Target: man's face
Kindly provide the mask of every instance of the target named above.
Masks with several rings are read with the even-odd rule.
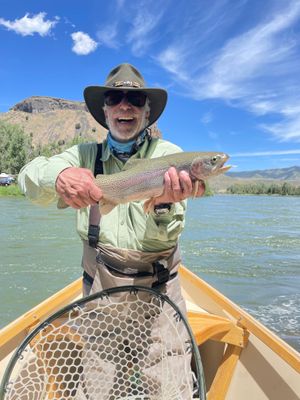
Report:
[[[140,132],[144,130],[145,126],[147,125],[150,112],[147,104],[141,107],[135,106],[131,104],[130,99],[128,100],[125,95],[118,104],[114,105],[105,105],[104,109],[104,113],[106,118],[106,122],[113,137],[115,139],[121,142],[126,142],[131,140],[137,137]],[[126,90],[122,93],[127,93]]]

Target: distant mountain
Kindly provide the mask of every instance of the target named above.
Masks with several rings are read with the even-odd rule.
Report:
[[[226,193],[227,189],[231,186],[235,184],[247,185],[248,184],[259,184],[263,183],[268,184],[274,183],[275,184],[282,184],[283,182],[287,182],[294,186],[300,186],[300,166],[295,166],[293,167],[278,169],[255,170],[253,171],[231,172],[212,178],[209,182],[209,185],[214,192],[219,193]]]
[[[256,170],[250,171],[232,172],[228,172],[226,175],[233,178],[254,179],[263,179],[296,180],[300,180],[300,166],[294,166],[292,167],[277,169]]]
[[[74,101],[59,98],[36,96],[32,96],[16,104],[7,113],[0,113],[0,121],[4,121],[12,124],[16,124],[22,126],[25,132],[32,137],[33,144],[34,146],[60,142],[61,141],[69,142],[74,138],[79,136],[91,141],[96,141],[100,142],[106,137],[107,131],[97,123],[88,111],[84,102]],[[162,136],[155,123],[151,127],[153,136]]]

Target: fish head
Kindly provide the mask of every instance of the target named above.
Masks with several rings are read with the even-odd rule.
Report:
[[[226,166],[224,165],[229,158],[227,154],[220,152],[221,153],[214,152],[216,153],[207,153],[204,155],[200,155],[194,159],[191,165],[190,172],[191,176],[196,179],[200,180],[204,180],[213,176],[215,176],[225,172],[231,168],[231,166]]]

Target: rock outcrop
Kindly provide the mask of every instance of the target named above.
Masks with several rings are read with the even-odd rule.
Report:
[[[28,113],[42,113],[50,111],[61,110],[73,110],[88,111],[84,102],[74,101],[67,100],[58,98],[37,96],[32,96],[18,103],[11,108],[10,111],[20,111]]]
[[[14,105],[8,112],[0,114],[0,120],[13,124],[20,125],[27,134],[31,136],[34,146],[42,146],[54,143],[66,143],[75,138],[80,137],[88,141],[96,141],[100,142],[106,137],[107,131],[97,123],[88,111],[84,102],[67,100],[59,98],[36,96],[32,96]],[[151,126],[152,135],[155,137],[162,137],[156,123]]]

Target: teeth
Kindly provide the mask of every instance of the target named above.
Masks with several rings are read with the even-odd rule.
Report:
[[[134,119],[131,117],[127,117],[129,118],[123,117],[125,118],[118,118],[118,121],[131,121]]]

